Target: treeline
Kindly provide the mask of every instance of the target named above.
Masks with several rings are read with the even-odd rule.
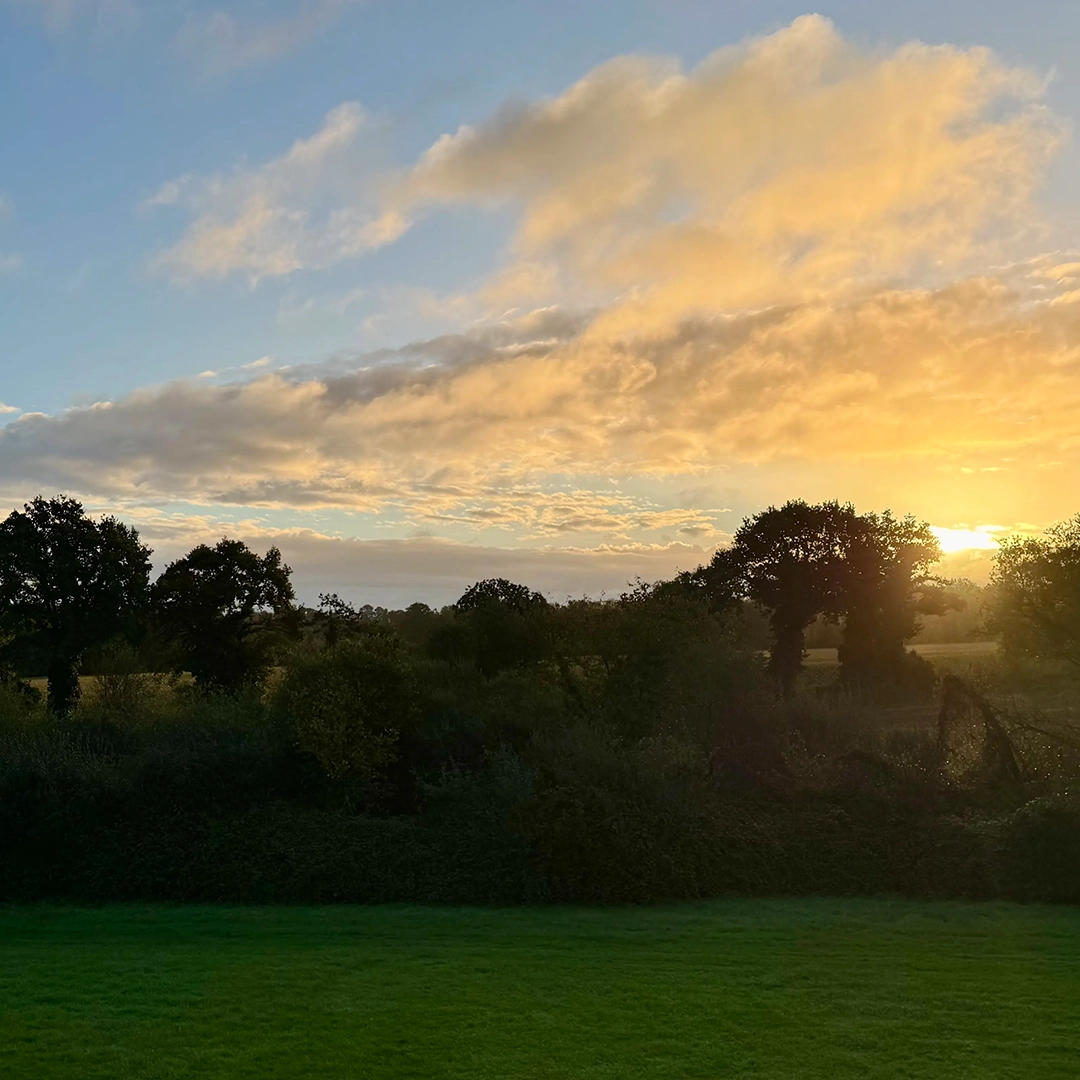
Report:
[[[128,525],[89,518],[74,499],[38,499],[0,523],[0,898],[511,903],[548,900],[621,902],[738,893],[878,893],[1080,899],[1080,816],[1072,794],[1080,768],[1080,743],[1069,724],[997,705],[982,688],[938,674],[905,647],[924,615],[962,608],[961,590],[931,574],[940,552],[926,524],[836,504],[789,503],[751,517],[706,567],[608,599],[552,603],[525,586],[498,579],[479,581],[443,610],[358,608],[329,595],[315,608],[298,607],[279,551],[259,555],[235,540],[199,546],[150,581],[150,552]],[[1003,548],[985,621],[1019,662],[1080,667],[1080,526]],[[836,677],[809,687],[799,678],[807,632],[835,625],[840,647]],[[901,706],[923,716],[941,702],[936,725],[889,727],[881,718]],[[45,701],[25,681],[43,672],[49,677]],[[760,620],[770,631],[768,654],[760,652]],[[97,673],[80,692],[79,671]]]
[[[354,612],[334,595],[316,613],[295,608],[289,570],[276,547],[260,557],[238,541],[224,539],[213,547],[201,544],[150,582],[150,551],[132,528],[111,517],[92,521],[75,499],[39,497],[0,523],[0,627],[6,635],[3,651],[6,673],[46,672],[50,712],[67,715],[79,700],[79,666],[121,641],[138,648],[146,665],[189,671],[201,689],[234,692],[257,683],[292,642],[319,625],[332,642],[338,624],[361,617],[400,628],[414,644],[429,645],[445,659],[463,662],[468,648],[482,673],[537,660],[537,642],[469,640],[455,616],[484,609],[541,611],[549,606],[543,597],[511,583],[480,582],[441,615],[417,603],[404,612]],[[857,515],[851,505],[791,502],[745,521],[730,547],[717,552],[710,564],[654,587],[662,594],[695,597],[750,638],[754,615],[764,619],[771,641],[769,670],[785,693],[791,692],[801,667],[808,627],[821,623],[837,625],[841,679],[847,686],[928,685],[933,676],[903,645],[918,632],[920,616],[964,607],[964,598],[930,573],[941,552],[927,525],[886,513]],[[575,629],[571,648],[592,655],[593,645]],[[589,605],[576,605],[565,612],[585,611]]]

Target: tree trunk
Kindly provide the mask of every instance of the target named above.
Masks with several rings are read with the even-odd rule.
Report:
[[[789,697],[793,692],[797,678],[802,668],[803,658],[805,650],[805,633],[804,624],[777,620],[773,620],[774,643],[771,650],[768,668],[770,673],[777,681],[784,697]]]
[[[58,717],[68,717],[79,701],[80,691],[76,660],[66,656],[53,655],[50,660],[47,674],[48,680],[48,692],[47,701],[49,712]]]

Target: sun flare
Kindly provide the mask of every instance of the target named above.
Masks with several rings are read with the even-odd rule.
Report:
[[[974,550],[996,551],[998,545],[998,536],[1004,531],[1004,527],[996,525],[981,525],[974,528],[958,527],[953,528],[936,526],[931,526],[931,530],[938,540],[943,554],[949,554]]]

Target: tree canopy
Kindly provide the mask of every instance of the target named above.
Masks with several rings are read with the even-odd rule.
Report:
[[[109,516],[96,521],[86,515],[79,501],[61,496],[47,500],[39,496],[0,523],[0,626],[10,634],[27,636],[46,657],[50,710],[62,716],[70,711],[79,697],[78,664],[84,651],[113,637],[128,620],[145,608],[150,572],[150,549],[140,542],[137,531]]]
[[[281,613],[289,608],[295,595],[290,580],[291,569],[282,563],[281,552],[274,546],[263,557],[256,554],[241,541],[224,538],[213,547],[199,545],[186,556],[168,565],[153,587],[154,609],[180,645],[180,659],[201,687],[233,692],[259,675],[267,663],[266,634],[260,634],[259,613]]]
[[[792,500],[781,507],[771,507],[746,520],[736,532],[731,548],[719,551],[712,561],[712,572],[749,601],[766,609],[774,641],[770,657],[770,670],[785,692],[790,692],[802,663],[806,628],[820,613],[834,618],[842,612],[846,549],[855,515],[852,506],[831,502],[815,505]]]
[[[903,682],[917,666],[904,650],[904,643],[919,631],[918,614],[943,611],[952,600],[929,571],[940,558],[940,546],[927,525],[909,516],[899,520],[889,512],[858,515],[850,504],[791,501],[780,507],[771,507],[743,522],[729,548],[718,550],[704,578],[716,597],[740,597],[766,611],[773,640],[768,668],[786,694],[790,692],[802,665],[807,627],[819,617],[845,623],[839,654],[842,677],[847,683]]]
[[[903,644],[918,632],[920,614],[939,614],[962,601],[951,595],[929,571],[941,558],[940,545],[928,526],[909,516],[899,519],[887,511],[881,514],[867,514],[851,518],[846,554],[841,607],[845,623],[839,654],[842,678],[848,683],[874,684],[910,682],[927,673],[906,651]]]
[[[1080,519],[1079,515],[1048,530],[1044,536],[1006,538],[1000,544],[991,581],[990,627],[1001,634],[1004,649],[1015,657],[1029,657],[1063,662],[1080,670]]]
[[[521,667],[537,661],[547,648],[544,619],[549,605],[541,594],[503,578],[482,580],[469,587],[453,606],[454,622],[442,628],[431,644],[435,654],[445,659],[474,664],[486,677],[504,670]]]

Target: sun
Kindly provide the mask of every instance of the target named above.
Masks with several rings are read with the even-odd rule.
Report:
[[[943,555],[972,550],[996,550],[998,546],[997,535],[1004,531],[1003,526],[989,525],[981,525],[974,528],[963,526],[953,528],[936,526],[931,526],[931,531],[938,539]]]

